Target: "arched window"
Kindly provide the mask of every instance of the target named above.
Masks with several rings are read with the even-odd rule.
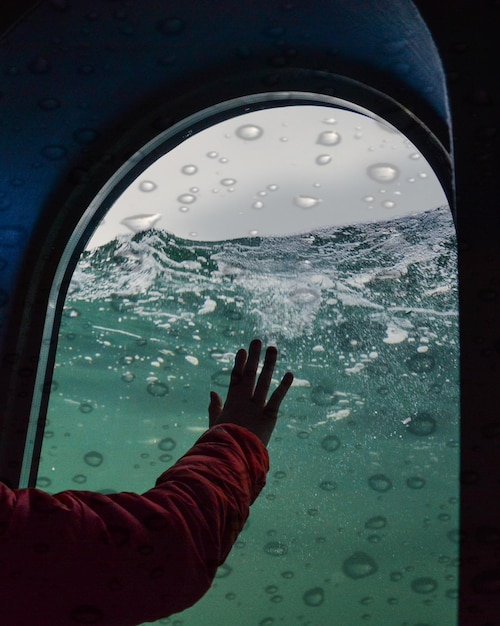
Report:
[[[199,624],[212,614],[218,623],[269,626],[276,624],[327,624],[335,616],[344,624],[456,624],[458,525],[458,320],[455,228],[428,139],[420,145],[415,139],[422,130],[405,133],[388,117],[343,99],[301,92],[268,92],[225,102],[186,119],[148,143],[95,196],[66,249],[53,288],[45,336],[47,345],[58,335],[53,371],[39,371],[51,387],[36,486],[51,492],[81,488],[105,492],[148,489],[158,475],[178,458],[207,426],[206,409],[210,387],[223,393],[235,350],[256,335],[279,345],[282,366],[297,374],[270,447],[272,466],[267,485],[210,593],[193,609],[160,623]],[[33,472],[33,448],[42,398],[33,407],[31,444],[25,455],[24,478]],[[60,289],[75,253],[78,259],[63,300]]]

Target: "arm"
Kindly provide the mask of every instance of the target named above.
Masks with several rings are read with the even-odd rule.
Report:
[[[213,393],[209,411],[211,427],[185,455],[159,478],[154,488],[143,494],[123,493],[106,496],[89,492],[68,491],[52,496],[35,489],[13,491],[0,484],[0,591],[4,618],[13,623],[31,623],[35,617],[38,625],[91,623],[126,626],[157,619],[186,608],[198,600],[209,588],[217,568],[224,560],[248,516],[249,507],[263,487],[268,466],[268,456],[263,442],[274,425],[279,405],[292,381],[288,374],[266,405],[265,401],[277,352],[269,348],[263,371],[254,390],[260,343],[252,342],[247,360],[245,350],[238,353],[225,407]]]

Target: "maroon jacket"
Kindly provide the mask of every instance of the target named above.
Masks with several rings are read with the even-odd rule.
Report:
[[[141,495],[130,493],[103,495],[87,491],[65,491],[52,496],[38,489],[11,490],[0,482],[0,621],[7,626],[60,626],[84,624],[96,624],[100,626],[131,626],[165,617],[189,607],[204,595],[211,585],[218,566],[224,562],[249,513],[249,508],[263,487],[269,466],[266,447],[250,431],[235,425],[225,424],[210,428],[175,465],[160,476],[154,488]]]

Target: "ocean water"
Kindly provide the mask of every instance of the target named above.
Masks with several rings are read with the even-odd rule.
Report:
[[[63,314],[37,487],[53,493],[66,489],[144,492],[206,430],[210,389],[225,395],[235,352],[255,337],[278,344],[279,354],[276,381],[290,368],[297,378],[283,405],[269,449],[271,464],[267,485],[251,511],[250,519],[206,596],[193,608],[157,623],[175,626],[332,626],[456,626],[458,577],[458,473],[459,451],[458,318],[455,229],[447,206],[418,215],[384,222],[329,229],[285,238],[259,238],[205,243],[182,240],[165,231],[153,229],[117,239],[83,254],[73,277]]]

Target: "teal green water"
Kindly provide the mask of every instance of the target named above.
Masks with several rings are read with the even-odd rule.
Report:
[[[256,336],[278,344],[280,355],[275,381],[289,368],[297,380],[286,399],[269,450],[272,463],[267,485],[252,509],[250,519],[208,594],[195,607],[158,623],[182,626],[331,626],[455,626],[457,609],[459,412],[456,235],[447,207],[409,218],[290,237],[202,243],[177,239],[163,231],[153,230],[120,239],[83,255],[74,275],[62,320],[38,485],[52,493],[65,489],[143,492],[152,486],[158,475],[184,453],[206,428],[210,388],[224,395],[235,351]]]

